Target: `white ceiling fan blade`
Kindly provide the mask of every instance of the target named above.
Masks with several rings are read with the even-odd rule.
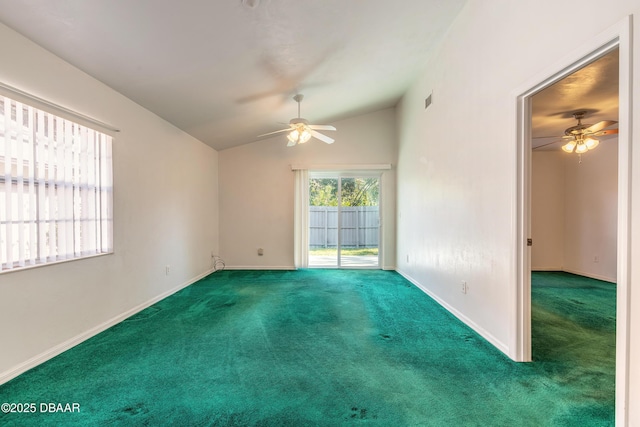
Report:
[[[286,128],[288,129],[283,129],[276,131],[264,134],[262,134],[257,136],[258,138],[261,137],[272,135],[288,131],[289,131],[293,128]]]
[[[617,123],[617,121],[607,120],[605,120],[592,125],[584,130],[585,134],[598,132],[599,131],[613,125]]]
[[[616,129],[612,129],[610,130],[605,130],[599,131],[589,136],[601,136],[613,134],[618,134],[620,130]]]
[[[551,142],[550,142],[540,145],[533,147],[532,150],[540,149],[541,148],[551,145],[561,142],[565,142],[561,140],[556,140]]]
[[[310,132],[312,136],[328,144],[330,144],[334,143],[335,140],[312,129],[311,128]]]
[[[532,137],[532,139],[542,139],[557,138],[561,138],[565,139],[574,138],[574,136],[572,135],[555,135],[553,136],[544,136]]]
[[[309,128],[315,130],[327,130],[336,131],[336,129],[334,126],[330,125],[309,125]]]

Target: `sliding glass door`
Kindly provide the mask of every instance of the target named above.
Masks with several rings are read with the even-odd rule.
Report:
[[[315,177],[310,174],[309,181],[309,267],[338,267],[338,217],[339,177]]]
[[[331,268],[379,268],[380,216],[380,176],[331,175],[310,173],[309,181],[309,266]]]
[[[351,178],[341,178],[341,199],[339,221],[339,248],[338,253],[340,266],[349,267],[379,267],[379,230],[380,226],[379,203],[379,177],[353,177]]]

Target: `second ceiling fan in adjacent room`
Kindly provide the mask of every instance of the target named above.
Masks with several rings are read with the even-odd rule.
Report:
[[[582,154],[599,146],[599,141],[596,137],[614,134],[618,134],[618,129],[605,129],[618,123],[617,121],[609,120],[604,120],[594,124],[583,124],[582,122],[587,112],[582,110],[577,111],[572,114],[579,123],[566,129],[563,136],[558,137],[569,141],[562,146],[562,150],[568,153],[573,153]],[[558,141],[554,141],[535,148],[541,148],[555,143]]]

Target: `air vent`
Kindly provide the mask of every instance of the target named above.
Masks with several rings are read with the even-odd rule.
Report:
[[[432,94],[430,94],[425,100],[425,106],[424,108],[426,109],[431,105],[432,101]]]

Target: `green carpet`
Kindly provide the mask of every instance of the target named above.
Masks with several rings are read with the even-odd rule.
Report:
[[[613,426],[614,403],[614,358],[615,286],[562,273],[540,273],[533,276],[534,363],[514,363],[395,272],[375,270],[304,270],[296,271],[219,271],[0,387],[0,402],[30,403],[79,403],[80,413],[0,413],[0,425],[33,426],[141,425],[220,426],[565,426]]]

